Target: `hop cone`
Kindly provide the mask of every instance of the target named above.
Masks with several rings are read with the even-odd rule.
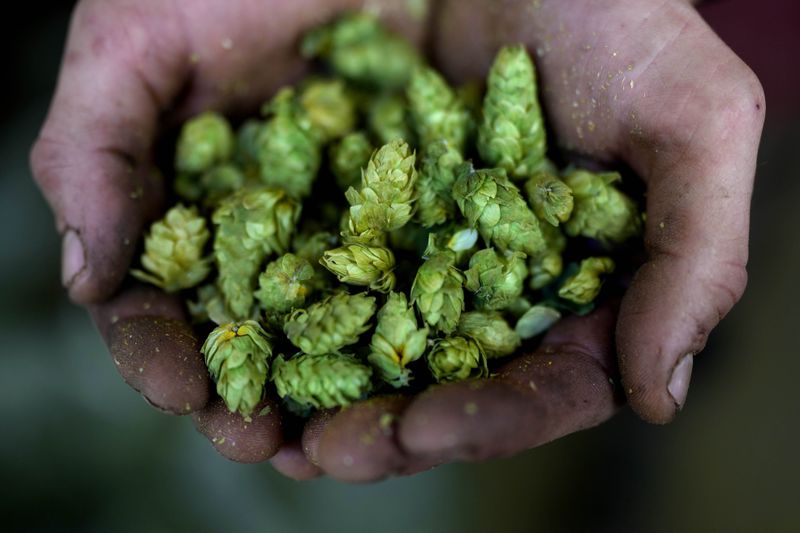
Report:
[[[499,313],[493,312],[472,311],[462,314],[458,326],[457,333],[476,340],[483,349],[487,358],[495,358],[510,355],[520,346],[521,340],[519,336]]]
[[[386,302],[377,315],[377,325],[370,344],[371,352],[367,359],[376,369],[383,380],[395,387],[401,387],[409,384],[411,371],[405,366],[421,357],[427,346],[428,328],[418,328],[413,306],[409,306],[406,297],[403,293],[390,292]]]
[[[486,356],[479,343],[473,339],[461,336],[452,336],[437,340],[427,358],[429,367],[437,382],[463,380],[472,377],[482,377],[488,375]]]
[[[571,189],[562,181],[552,174],[540,171],[535,173],[525,184],[526,194],[535,214],[542,220],[553,226],[557,226],[562,222],[567,222],[573,210],[573,198]]]
[[[478,131],[477,145],[482,159],[490,165],[503,168],[513,179],[525,179],[541,166],[545,158],[545,134],[541,112],[536,94],[536,80],[532,61],[523,46],[504,46],[496,56],[487,80],[487,90],[483,104],[483,118]]]
[[[414,166],[415,155],[404,141],[396,140],[385,145],[376,151],[370,159],[362,177],[362,186],[360,190],[351,187],[345,194],[350,205],[349,214],[349,234],[355,236],[368,232],[386,232],[395,230],[406,224],[411,218],[413,211],[414,190],[417,174]]]
[[[640,234],[642,227],[642,221],[635,204],[631,199],[614,187],[613,183],[620,181],[620,174],[615,172],[603,173],[594,173],[583,170],[576,170],[566,175],[563,180],[573,191],[575,205],[571,218],[565,223],[565,230],[569,236],[582,236],[596,239],[605,244],[617,244]]]
[[[379,246],[372,246],[356,243],[350,243],[338,248],[324,252],[320,263],[337,277],[340,282],[361,286],[367,286],[372,289],[382,292],[387,292],[393,289],[395,282],[395,276],[393,272],[395,265],[395,259],[391,249]]]
[[[210,272],[210,259],[203,256],[203,250],[210,235],[204,218],[198,215],[196,207],[185,207],[179,204],[169,210],[164,218],[154,223],[145,239],[145,251],[141,258],[142,265],[146,271],[132,269],[131,274],[141,280],[154,284],[168,292],[172,292],[192,287],[200,283]]]
[[[317,141],[323,144],[342,137],[353,129],[357,118],[355,104],[352,98],[347,92],[345,84],[342,80],[330,80],[316,79],[306,84],[303,88],[299,98],[305,119],[309,122],[310,129]]]
[[[353,82],[383,89],[396,89],[405,85],[413,69],[421,60],[415,49],[404,40],[390,33],[381,26],[375,16],[364,12],[360,12],[347,15],[330,25],[312,31],[304,38],[301,49],[304,56],[309,57],[318,56],[325,60],[336,73]]]
[[[540,228],[543,234],[546,245],[546,249],[538,254],[530,257],[529,264],[530,281],[529,286],[536,291],[548,285],[559,277],[563,270],[563,264],[562,253],[566,246],[566,238],[563,234],[560,228],[549,224],[541,224]]]
[[[176,149],[175,167],[178,173],[200,173],[209,169],[217,164],[225,162],[232,156],[234,148],[234,137],[231,127],[225,118],[215,112],[204,112],[187,121],[183,126],[178,139]]]
[[[590,257],[581,262],[578,272],[564,281],[558,292],[559,296],[564,299],[580,305],[591,303],[599,293],[603,283],[601,277],[601,275],[613,272],[615,267],[613,260],[606,257]]]
[[[261,400],[268,372],[268,364],[272,354],[272,350],[269,338],[256,321],[246,321],[242,323],[230,323],[218,327],[211,332],[203,345],[201,350],[205,357],[206,364],[217,385],[217,391],[231,412],[238,412],[247,418]]]
[[[464,281],[464,275],[454,266],[455,260],[455,253],[447,251],[441,251],[430,256],[419,269],[414,279],[410,295],[411,299],[416,305],[425,323],[435,329],[448,334],[454,331],[464,307],[464,294],[462,286]]]
[[[201,323],[212,322],[219,325],[235,321],[227,309],[223,297],[215,283],[210,283],[197,288],[197,299],[187,301],[187,307],[191,318],[194,323]]]
[[[238,319],[247,318],[251,315],[256,277],[264,258],[271,253],[281,254],[287,250],[291,236],[300,214],[300,205],[281,189],[261,187],[256,189],[240,191],[226,198],[214,212],[212,219],[216,227],[214,243],[214,254],[219,272],[218,285],[229,310]]]
[[[371,99],[367,108],[367,123],[372,134],[383,144],[396,140],[413,141],[413,135],[409,125],[406,111],[407,103],[401,95],[393,94],[382,94]]]
[[[479,236],[478,232],[473,228],[466,227],[457,223],[452,223],[440,228],[440,231],[429,233],[427,247],[423,255],[428,257],[438,251],[445,250],[449,250],[455,253],[456,261],[456,265],[463,263],[473,255]]]
[[[466,279],[465,287],[474,293],[475,306],[481,310],[501,310],[507,307],[512,301],[520,296],[524,288],[524,281],[528,273],[527,266],[524,259],[524,254],[513,252],[506,255],[500,255],[492,248],[477,251],[470,260],[468,269],[464,273]]]
[[[536,217],[526,204],[519,191],[508,179],[502,169],[474,170],[469,163],[463,163],[457,170],[459,176],[453,188],[453,195],[462,213],[470,224],[477,228],[484,240],[502,251],[520,251],[533,256],[545,249],[545,242]]]
[[[319,355],[300,355],[288,360],[278,356],[273,363],[272,379],[281,398],[288,398],[304,407],[329,408],[347,405],[365,396],[371,389],[371,369],[347,355],[329,354]]]
[[[543,305],[536,305],[529,308],[518,320],[515,326],[515,330],[521,339],[530,339],[542,333],[547,330],[561,318],[560,312],[550,307]]]
[[[259,277],[259,288],[255,295],[264,311],[270,316],[281,315],[302,306],[311,290],[310,280],[314,277],[314,269],[308,261],[291,253],[286,253],[268,264],[265,270]]]
[[[343,347],[357,342],[360,335],[369,329],[369,321],[375,312],[376,305],[375,298],[364,294],[351,295],[344,293],[337,293],[311,305],[306,309],[298,309],[291,314],[284,325],[284,332],[292,343],[305,353],[313,355],[336,353]]]
[[[413,73],[406,89],[406,93],[418,141],[423,150],[433,143],[443,140],[456,152],[463,154],[466,138],[469,116],[462,103],[439,73],[427,66],[419,66]]]
[[[267,185],[284,188],[290,195],[300,198],[308,196],[320,165],[321,155],[319,145],[306,124],[302,124],[298,117],[299,111],[294,100],[294,93],[292,89],[287,88],[280,91],[266,109],[271,117],[259,133],[256,141],[262,181]]]
[[[346,190],[350,187],[358,187],[361,182],[362,168],[366,167],[373,151],[373,147],[365,133],[359,131],[346,135],[336,144],[332,145],[329,152],[330,166],[339,187]]]
[[[430,227],[441,224],[454,218],[457,208],[455,201],[452,194],[452,189],[456,179],[456,167],[463,162],[462,154],[444,140],[439,141],[428,144],[423,157],[418,183],[417,218],[423,226]]]
[[[256,177],[260,179],[260,169],[258,143],[259,134],[264,126],[264,122],[254,119],[248,119],[238,129],[236,135],[236,147],[234,156],[234,160],[248,177]]]

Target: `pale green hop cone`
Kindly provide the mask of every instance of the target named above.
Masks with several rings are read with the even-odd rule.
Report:
[[[207,208],[213,208],[226,196],[243,187],[246,179],[244,174],[237,165],[230,163],[215,166],[199,175],[183,173],[177,176],[174,185],[175,192],[185,200],[196,203],[200,203]]]
[[[179,135],[176,148],[175,165],[177,173],[201,173],[218,164],[226,162],[233,154],[235,143],[233,132],[227,120],[218,113],[210,112],[204,112],[187,121],[183,126]]]
[[[541,111],[536,93],[537,89],[533,64],[529,55],[522,45],[503,47],[498,53],[490,70],[487,82],[487,90],[483,103],[483,116],[478,131],[477,145],[482,159],[490,165],[502,168],[514,179],[525,179],[545,163],[546,139]]]
[[[338,186],[345,191],[350,187],[360,187],[362,168],[366,167],[370,157],[374,150],[373,146],[364,132],[358,131],[346,135],[337,143],[332,145],[329,151],[330,165]]]
[[[271,117],[259,132],[256,142],[262,181],[268,185],[285,189],[291,195],[300,199],[309,195],[320,165],[321,157],[321,149],[308,124],[301,122],[301,111],[298,104],[294,101],[294,91],[288,87],[280,91],[266,107],[266,114]]]
[[[348,235],[357,237],[366,234],[394,231],[405,225],[413,216],[413,206],[417,173],[415,167],[415,154],[404,141],[396,140],[381,147],[372,155],[362,176],[361,190],[352,187],[346,191],[345,195],[350,205]]]
[[[246,321],[242,323],[231,323],[220,326],[213,330],[206,340],[201,349],[205,357],[206,364],[216,384],[217,392],[224,401],[230,412],[238,412],[247,418],[261,400],[268,373],[269,360],[272,356],[272,349],[269,337],[256,321]]]
[[[455,330],[464,307],[463,275],[455,266],[455,253],[448,251],[442,251],[432,254],[420,267],[414,279],[409,298],[414,302],[421,314],[425,323],[435,330],[449,334]]]
[[[452,193],[452,189],[456,179],[456,168],[464,161],[460,152],[443,139],[441,139],[426,146],[422,162],[417,187],[418,191],[417,212],[416,217],[423,226],[430,227],[441,224],[453,219],[457,212],[457,206]]]
[[[528,207],[517,188],[510,182],[502,169],[493,169],[475,170],[470,163],[464,163],[457,168],[458,177],[453,188],[453,196],[461,212],[471,226],[477,228],[486,243],[492,245],[502,251],[517,251],[532,255],[542,252],[546,246],[543,235],[535,215]]]
[[[284,333],[293,344],[305,353],[313,355],[336,353],[343,347],[358,342],[359,336],[369,329],[369,322],[376,310],[376,302],[374,297],[363,294],[350,295],[345,293],[337,293],[302,309],[295,310],[284,323]]]
[[[350,243],[325,252],[319,263],[334,274],[340,282],[360,286],[365,286],[380,292],[388,292],[394,288],[395,282],[394,270],[395,266],[395,259],[391,249],[379,246],[372,246],[356,243]]]
[[[273,363],[272,379],[281,398],[290,399],[303,407],[312,408],[330,408],[345,406],[366,396],[371,389],[371,369],[357,361],[351,356],[335,354],[306,355],[298,355],[286,361],[279,355]]]
[[[603,282],[602,275],[614,272],[615,265],[612,259],[605,257],[592,257],[582,260],[578,272],[564,281],[558,292],[559,297],[577,304],[582,305],[592,302],[597,296],[602,288]]]
[[[352,97],[348,92],[344,81],[340,79],[314,79],[303,85],[299,98],[299,103],[308,122],[312,133],[318,141],[323,144],[342,137],[349,133],[354,127],[357,119],[355,103]]]
[[[423,151],[431,144],[443,140],[454,150],[460,154],[464,153],[469,116],[461,101],[438,72],[427,66],[421,66],[414,70],[406,90],[406,94],[417,139]]]
[[[154,223],[145,239],[145,250],[140,259],[144,270],[131,269],[131,274],[138,279],[155,285],[170,293],[195,286],[207,277],[211,269],[209,257],[204,257],[204,248],[210,236],[205,219],[199,215],[195,206],[187,207],[179,204],[170,209],[162,219]]]
[[[563,179],[573,192],[575,206],[571,217],[565,224],[566,233],[571,237],[582,236],[596,239],[605,245],[618,244],[641,234],[642,228],[642,218],[634,202],[626,195],[612,185],[620,181],[620,174],[616,172],[594,173],[584,170],[576,170],[565,175]]]
[[[408,385],[411,379],[411,371],[407,368],[408,364],[420,358],[423,354],[427,346],[428,328],[418,328],[413,306],[409,306],[405,294],[392,292],[388,296],[387,301],[378,313],[376,330],[372,337],[368,359],[383,380],[396,388]]]
[[[312,290],[310,282],[314,275],[314,269],[308,261],[291,253],[286,253],[268,264],[259,277],[259,288],[256,292],[255,296],[268,317],[282,315],[296,308],[302,307]]]
[[[534,212],[540,219],[555,227],[568,220],[573,210],[573,198],[571,189],[557,177],[547,172],[536,172],[525,184],[525,191],[529,202]]]
[[[398,89],[405,85],[414,67],[422,61],[418,53],[408,42],[386,30],[372,13],[361,12],[347,14],[331,24],[314,30],[306,35],[301,46],[301,52],[306,57],[320,57],[339,75],[349,80],[363,85],[384,89]]]
[[[300,205],[281,189],[265,187],[239,191],[223,200],[215,211],[212,218],[216,229],[214,243],[214,255],[219,272],[218,285],[231,314],[239,320],[251,317],[256,279],[263,261],[270,254],[283,254],[288,248],[290,239],[300,215]]]
[[[411,143],[414,139],[407,113],[407,103],[401,94],[386,94],[382,93],[370,99],[366,110],[368,127],[370,132],[380,143],[385,144],[397,140],[402,140]]]
[[[521,345],[521,340],[518,334],[510,326],[500,313],[492,311],[473,311],[462,314],[458,325],[457,333],[473,339],[478,342],[483,349],[487,358],[496,358],[510,355]]]
[[[471,378],[488,376],[488,370],[486,356],[481,346],[476,340],[459,335],[455,335],[438,340],[433,346],[427,357],[429,368],[437,382],[459,381]]]
[[[524,281],[528,273],[528,269],[523,254],[516,252],[511,252],[507,254],[498,254],[493,248],[477,251],[470,260],[469,269],[464,272],[465,278],[465,288],[474,293],[474,302],[477,309],[484,310],[502,310],[509,306],[511,302],[520,296],[524,288]]]
[[[531,289],[538,290],[548,285],[554,281],[562,274],[563,268],[563,262],[562,253],[566,247],[566,238],[559,227],[548,224],[541,224],[540,228],[543,234],[546,245],[546,250],[530,257],[528,265],[529,269],[530,277],[529,285]]]
[[[221,293],[216,284],[212,282],[197,288],[197,296],[196,300],[187,300],[187,307],[190,317],[193,323],[200,324],[208,322],[212,322],[219,325],[235,321],[228,310]]]
[[[515,326],[515,332],[524,340],[532,338],[545,332],[557,322],[561,317],[561,313],[557,310],[545,305],[536,305],[531,307],[524,313],[519,318]]]

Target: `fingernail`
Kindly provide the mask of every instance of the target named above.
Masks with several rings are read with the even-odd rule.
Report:
[[[683,406],[687,396],[690,382],[693,365],[693,354],[686,354],[678,363],[674,368],[668,384],[668,391],[680,410]]]
[[[82,241],[76,231],[72,229],[68,229],[64,234],[62,241],[62,283],[68,289],[85,267],[85,252]]]

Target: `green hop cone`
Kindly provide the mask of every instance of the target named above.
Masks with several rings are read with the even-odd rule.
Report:
[[[517,188],[510,182],[502,169],[475,170],[470,163],[464,163],[457,168],[458,178],[454,184],[453,195],[462,213],[470,225],[477,228],[486,243],[490,243],[502,251],[519,251],[529,255],[534,255],[544,250],[546,245],[540,226],[534,214],[528,207]]]
[[[258,177],[260,180],[260,167],[258,153],[258,139],[260,132],[264,125],[264,122],[254,119],[247,119],[239,128],[236,133],[236,145],[234,157],[234,161],[248,177]]]
[[[280,91],[266,107],[266,111],[271,117],[260,131],[256,140],[258,156],[263,183],[271,186],[284,188],[291,195],[298,198],[308,196],[320,165],[321,157],[321,149],[308,124],[300,119],[301,112],[294,100],[294,91],[288,87]]]
[[[369,329],[369,322],[375,312],[376,307],[375,298],[364,294],[351,295],[344,293],[337,293],[302,309],[295,310],[288,318],[284,325],[284,333],[293,344],[305,353],[313,355],[336,353],[343,347],[358,342],[358,337]]]
[[[398,94],[381,94],[370,99],[366,110],[367,116],[367,122],[370,131],[380,143],[385,144],[397,140],[403,140],[410,143],[413,141],[413,135],[408,120],[407,111],[407,104],[403,96]]]
[[[561,223],[568,221],[573,209],[573,198],[571,189],[562,181],[552,174],[540,171],[535,173],[525,184],[525,191],[529,202],[539,219],[548,223],[553,226],[557,226]]]
[[[215,283],[211,283],[198,287],[196,301],[188,300],[187,305],[188,311],[193,323],[203,324],[209,321],[219,325],[235,321],[227,309],[221,293]]]
[[[580,305],[584,305],[593,301],[599,293],[603,283],[601,276],[613,272],[615,267],[613,259],[605,257],[591,257],[581,261],[578,272],[574,275],[566,279],[559,289],[558,294],[561,298]]]
[[[466,279],[465,288],[474,293],[474,302],[476,307],[481,310],[501,310],[507,307],[512,301],[520,296],[524,288],[524,281],[527,276],[528,272],[523,253],[515,252],[504,254],[498,254],[493,248],[477,251],[470,260],[468,269],[464,273]]]
[[[205,357],[206,364],[216,384],[217,391],[231,412],[238,412],[246,417],[250,415],[262,398],[268,372],[269,360],[272,356],[272,348],[268,336],[256,321],[246,321],[242,323],[230,323],[218,327],[211,332],[203,345],[201,350]]]
[[[395,284],[395,276],[393,272],[395,265],[395,259],[391,249],[379,246],[372,246],[356,243],[348,243],[336,249],[325,251],[319,263],[334,274],[343,283],[367,287],[382,292],[387,292],[393,289]]]
[[[469,116],[461,101],[440,74],[428,66],[420,66],[414,71],[406,89],[406,93],[417,138],[422,149],[433,143],[443,140],[456,152],[463,154],[465,146]]]
[[[477,146],[482,159],[490,165],[505,169],[510,177],[517,179],[526,179],[545,162],[546,140],[542,116],[536,93],[537,89],[534,68],[530,57],[522,45],[503,47],[498,53],[490,70],[487,82],[487,90],[483,104],[483,118],[478,130]]]
[[[414,279],[410,295],[411,299],[416,305],[425,323],[436,330],[449,334],[455,330],[464,307],[463,275],[455,266],[455,253],[448,251],[441,251],[433,254],[425,261],[419,269]]]
[[[210,236],[205,219],[199,215],[195,207],[185,207],[179,204],[170,209],[164,217],[152,225],[149,233],[145,238],[145,251],[141,258],[142,265],[145,270],[132,270],[131,274],[138,279],[151,283],[170,293],[195,286],[208,276],[210,269],[210,258],[203,256],[204,247]]]
[[[462,314],[458,325],[457,333],[476,340],[483,349],[487,358],[494,358],[503,357],[511,354],[521,345],[521,340],[518,334],[511,328],[502,315],[496,312],[473,311]]]
[[[541,224],[540,227],[542,231],[546,245],[546,250],[529,258],[529,269],[530,277],[529,286],[534,290],[538,290],[548,285],[557,279],[562,274],[563,268],[563,264],[562,253],[566,247],[566,238],[559,227],[554,226],[550,224]]]
[[[618,172],[594,173],[584,170],[575,170],[565,176],[564,181],[573,192],[575,206],[571,217],[565,224],[566,233],[572,237],[580,235],[598,240],[605,245],[621,243],[640,234],[642,229],[642,219],[634,202],[627,196],[612,185],[621,179]]]
[[[396,388],[409,385],[411,371],[405,366],[421,357],[427,346],[428,328],[418,328],[413,306],[409,306],[405,294],[401,293],[390,292],[386,302],[377,315],[377,325],[370,344],[371,351],[368,359],[383,380]]]
[[[436,341],[427,357],[429,368],[437,382],[457,381],[475,377],[486,377],[488,373],[486,356],[481,346],[476,340],[462,336],[451,336]]]
[[[415,186],[417,175],[414,165],[415,155],[404,141],[396,140],[381,147],[371,157],[362,177],[362,186],[360,190],[351,187],[344,193],[350,205],[348,235],[359,236],[368,232],[376,233],[393,231],[405,225],[412,218]]]
[[[446,141],[442,139],[428,145],[423,156],[417,187],[419,192],[417,204],[417,218],[423,226],[430,227],[441,224],[454,218],[457,210],[457,206],[452,194],[452,189],[456,179],[456,169],[463,161],[461,152],[455,149]]]
[[[354,99],[349,95],[343,80],[337,79],[314,79],[304,85],[299,97],[299,102],[304,114],[304,118],[308,121],[312,133],[318,141],[323,144],[342,137],[348,133],[354,128],[356,121],[356,109]]]
[[[387,31],[373,15],[364,11],[345,15],[329,25],[314,30],[306,35],[301,46],[301,52],[306,57],[320,57],[339,75],[353,82],[372,87],[384,89],[397,89],[405,85],[413,69],[421,60],[416,50],[405,40]]]
[[[451,223],[444,226],[440,226],[440,231],[429,233],[428,238],[427,247],[424,252],[423,256],[430,256],[438,251],[447,250],[454,252],[456,259],[456,265],[460,265],[468,260],[474,253],[478,242],[479,234],[474,228],[466,227],[458,223]]]
[[[312,289],[309,282],[314,277],[314,269],[308,261],[291,253],[286,253],[268,264],[263,272],[259,277],[259,288],[254,295],[268,316],[282,315],[294,309],[303,306]]]
[[[273,363],[272,379],[281,398],[290,399],[305,408],[331,408],[347,405],[366,396],[371,388],[371,369],[347,355],[331,354],[301,355],[285,360],[279,355]]]
[[[211,218],[216,227],[214,243],[214,255],[219,272],[218,285],[230,312],[238,319],[251,318],[256,278],[263,260],[270,254],[283,254],[288,248],[290,239],[300,215],[300,205],[280,188],[260,187],[254,189],[238,191],[221,202]]]
[[[539,335],[547,330],[561,318],[560,311],[544,305],[535,305],[526,310],[519,318],[515,326],[515,330],[521,339],[526,340]]]
[[[218,164],[226,162],[233,154],[235,144],[233,131],[225,118],[218,113],[210,112],[204,112],[187,121],[183,126],[179,135],[176,148],[175,166],[177,173],[201,173]]]
[[[374,149],[368,138],[364,132],[358,131],[345,136],[337,143],[331,146],[329,153],[330,165],[338,186],[345,191],[350,187],[356,187],[360,186],[362,174],[362,168],[366,167]]]

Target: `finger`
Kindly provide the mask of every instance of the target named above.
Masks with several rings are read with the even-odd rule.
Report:
[[[749,210],[758,145],[764,118],[764,94],[756,77],[711,31],[695,12],[687,8],[680,17],[684,27],[680,39],[657,54],[639,83],[640,91],[650,96],[633,100],[628,115],[631,135],[624,140],[624,155],[648,186],[645,242],[648,259],[635,276],[621,306],[617,332],[620,368],[626,394],[633,409],[647,421],[668,423],[685,403],[695,355],[704,348],[710,332],[741,297],[747,281]]]
[[[203,409],[192,414],[196,429],[210,440],[214,448],[223,456],[233,461],[245,463],[256,463],[266,461],[275,455],[281,447],[283,437],[278,406],[273,400],[266,398],[255,408],[252,415],[246,418],[237,413],[231,413],[220,398],[215,398]]]
[[[74,13],[58,83],[47,119],[30,155],[33,174],[55,214],[57,227],[62,236],[62,279],[72,298],[79,303],[101,302],[115,290],[125,275],[143,225],[161,210],[163,188],[160,176],[152,170],[150,155],[159,114],[177,93],[188,66],[177,57],[182,57],[181,33],[173,4],[150,2],[147,10],[135,9],[113,2],[80,2]]]
[[[327,475],[346,482],[372,482],[396,474],[409,474],[433,467],[430,460],[420,460],[408,455],[398,444],[396,436],[396,423],[411,399],[401,396],[381,396],[354,404],[335,413],[326,413],[311,420],[304,434],[304,447]]]
[[[607,306],[586,317],[569,317],[554,327],[537,352],[516,358],[503,367],[498,376],[491,379],[461,382],[433,387],[415,399],[407,409],[399,422],[399,443],[411,454],[449,460],[481,460],[510,455],[600,423],[611,416],[620,405],[612,382],[614,312]]]
[[[122,291],[112,299],[91,307],[91,314],[107,344],[118,371],[125,381],[151,404],[164,411],[175,414],[186,414],[204,407],[208,401],[210,392],[210,380],[200,350],[200,341],[186,321],[180,302],[176,296],[170,296],[155,288],[136,284]]]
[[[322,470],[310,462],[306,456],[299,441],[284,443],[276,454],[270,460],[273,467],[279,472],[285,476],[295,480],[300,481],[316,478],[322,475]]]

